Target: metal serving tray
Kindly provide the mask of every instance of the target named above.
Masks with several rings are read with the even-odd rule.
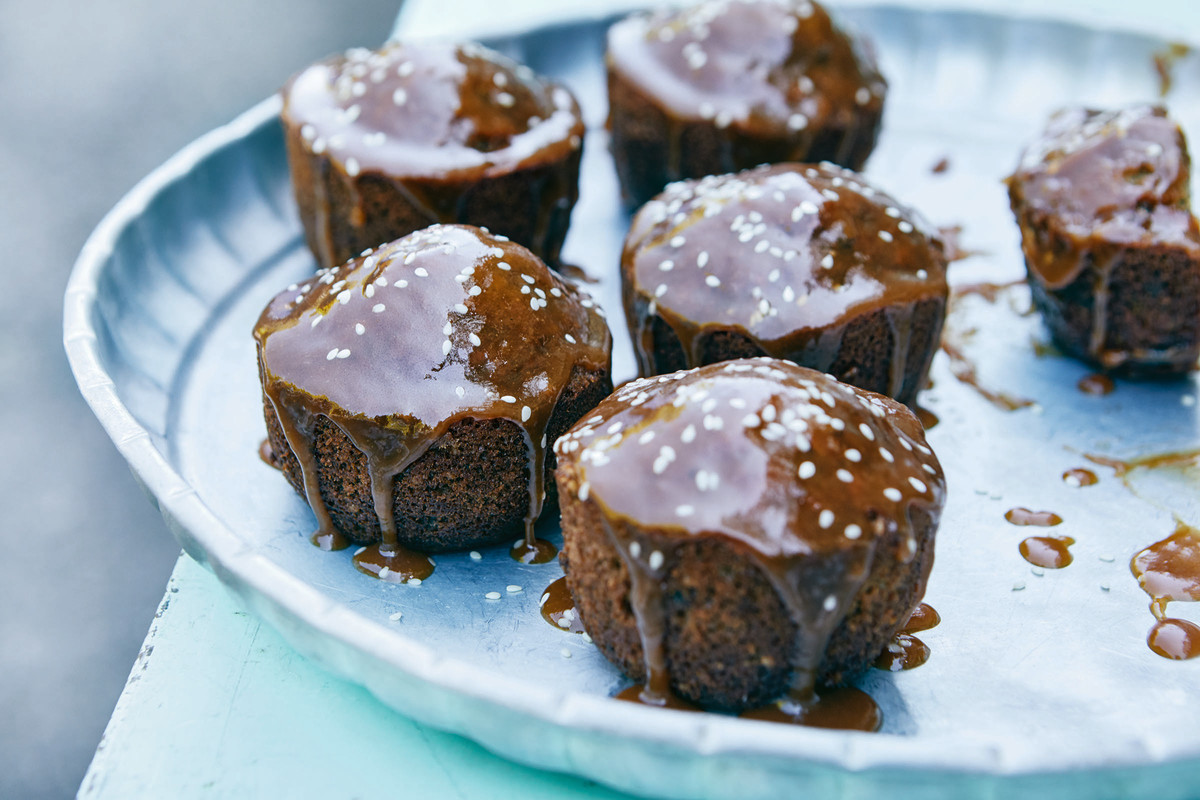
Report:
[[[905,673],[870,672],[860,685],[880,703],[887,721],[879,735],[829,731],[645,708],[609,699],[623,679],[583,638],[550,627],[538,615],[539,594],[561,574],[556,564],[529,567],[511,561],[503,548],[439,558],[436,574],[419,587],[385,584],[355,572],[346,552],[321,553],[306,541],[315,521],[303,501],[256,454],[264,434],[251,328],[262,306],[279,289],[311,272],[287,178],[275,98],[190,145],[138,185],[101,223],[80,256],[66,294],[65,339],[77,380],[88,401],[186,549],[301,651],[420,721],[473,738],[498,753],[535,766],[572,772],[630,791],[665,797],[878,796],[885,791],[925,797],[1188,797],[1200,786],[1200,661],[1170,662],[1150,652],[1144,640],[1153,618],[1127,564],[1132,553],[1172,532],[1173,517],[1200,522],[1195,482],[1187,470],[1134,470],[1129,489],[1102,467],[1098,486],[1074,489],[1059,478],[1088,451],[1126,457],[1196,447],[1195,379],[1140,384],[1121,382],[1109,397],[1084,396],[1075,386],[1087,369],[1037,346],[1043,335],[1022,288],[1009,289],[993,302],[972,293],[956,302],[949,328],[986,385],[1036,402],[1015,412],[1000,409],[955,377],[941,354],[922,402],[942,419],[929,436],[945,467],[950,492],[927,598],[944,622],[921,636],[933,650],[927,665]],[[1153,58],[1166,44],[1153,38],[1010,17],[863,5],[844,14],[874,39],[891,86],[882,140],[866,171],[870,178],[941,225],[961,225],[963,245],[977,254],[954,265],[951,282],[1009,281],[1022,275],[1016,232],[1000,181],[1051,109],[1068,101],[1107,105],[1158,97]],[[620,316],[615,269],[625,225],[604,134],[603,21],[588,20],[509,35],[490,44],[569,84],[581,98],[589,124],[583,186],[565,255],[602,281],[595,290],[616,325],[615,378],[631,377],[634,363]],[[1011,526],[1002,514],[1013,505],[1057,511],[1066,521],[1053,531],[1076,538],[1075,563],[1061,571],[1033,571],[1016,549],[1029,530]],[[1177,64],[1168,101],[1186,129],[1200,136],[1200,70],[1191,56]],[[1200,617],[1175,603],[1173,616]]]

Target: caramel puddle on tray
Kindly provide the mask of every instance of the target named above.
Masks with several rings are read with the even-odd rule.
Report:
[[[1009,523],[1019,526],[1051,527],[1062,523],[1063,519],[1054,512],[1046,511],[1035,511],[1022,507],[1015,507],[1007,511],[1004,516]]]
[[[886,671],[901,671],[915,668],[925,663],[930,655],[930,648],[921,640],[912,634],[934,628],[940,623],[940,615],[928,604],[920,603],[913,611],[905,624],[874,662],[873,667]]]
[[[565,575],[551,583],[543,593],[539,601],[540,612],[543,619],[557,629],[583,635],[585,631],[574,606],[573,599],[568,588]]]
[[[514,560],[526,564],[540,564],[547,563],[554,559],[558,552],[557,547],[552,543],[546,540],[538,538],[527,539],[523,538],[514,542],[509,551],[509,555]]]
[[[1032,536],[1023,540],[1019,546],[1019,552],[1026,561],[1036,566],[1048,569],[1061,569],[1072,563],[1073,557],[1068,547],[1076,542],[1073,538],[1065,536],[1051,537]]]
[[[880,729],[883,719],[881,709],[867,693],[853,687],[819,688],[816,694],[808,700],[798,700],[790,697],[762,707],[742,712],[739,718],[831,729],[875,732]]]
[[[353,563],[359,571],[388,582],[399,583],[419,582],[429,577],[434,571],[434,562],[426,555],[397,544],[393,545],[378,543],[361,549],[353,556]],[[314,534],[314,543],[320,546],[316,539],[319,534]]]
[[[1112,393],[1116,387],[1114,382],[1109,376],[1098,373],[1094,373],[1085,376],[1077,382],[1077,389],[1083,393],[1094,396],[1105,396]]]
[[[1097,484],[1099,479],[1094,472],[1084,468],[1074,468],[1066,470],[1062,474],[1062,481],[1072,487],[1082,487],[1091,486]]]
[[[1200,627],[1186,620],[1166,617],[1168,603],[1172,601],[1200,602],[1200,531],[1177,519],[1175,531],[1168,537],[1140,551],[1131,559],[1130,568],[1142,589],[1152,598],[1150,609],[1157,620],[1147,637],[1147,644],[1153,652],[1168,659],[1183,660],[1200,657]]]

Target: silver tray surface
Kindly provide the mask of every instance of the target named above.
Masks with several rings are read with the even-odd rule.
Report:
[[[137,186],[101,223],[78,260],[66,296],[64,339],[83,393],[185,549],[300,650],[419,721],[468,736],[514,760],[582,775],[628,791],[670,797],[870,796],[897,789],[930,797],[1190,797],[1200,791],[1200,661],[1170,663],[1147,649],[1148,600],[1127,569],[1131,554],[1172,532],[1173,516],[1200,523],[1200,497],[1187,470],[1138,473],[1131,492],[1102,467],[1100,485],[1078,490],[1058,478],[1090,451],[1123,458],[1198,446],[1195,380],[1119,384],[1107,398],[1082,395],[1074,386],[1089,371],[1064,357],[1037,354],[1044,335],[1021,287],[992,302],[970,295],[957,304],[949,325],[988,385],[1037,404],[1004,412],[955,379],[941,354],[922,402],[942,419],[929,436],[946,469],[950,492],[927,598],[944,622],[919,636],[933,649],[928,664],[906,673],[871,672],[860,683],[882,706],[886,722],[880,735],[827,731],[643,708],[609,699],[623,679],[583,638],[553,629],[537,614],[540,592],[561,574],[557,565],[521,566],[493,548],[478,563],[463,555],[439,556],[435,575],[419,587],[382,584],[353,570],[349,553],[325,554],[307,544],[315,521],[305,504],[256,454],[264,433],[250,327],[270,296],[312,271],[291,196],[274,98],[192,144]],[[1010,281],[1023,275],[1016,235],[1001,180],[1051,109],[1072,101],[1104,106],[1158,97],[1152,59],[1166,44],[1154,38],[1002,16],[862,5],[843,15],[873,38],[891,85],[883,137],[865,172],[872,180],[940,225],[962,225],[964,246],[979,253],[953,266],[952,282]],[[582,194],[564,255],[601,280],[593,289],[614,322],[616,379],[631,377],[635,368],[620,313],[616,266],[625,225],[603,132],[603,21],[588,20],[510,35],[488,43],[572,86],[589,121]],[[1017,542],[1033,531],[1008,525],[1002,513],[1013,506],[1050,509],[1066,518],[1052,533],[1074,536],[1074,565],[1038,575],[1017,553]],[[1177,65],[1169,105],[1187,131],[1200,136],[1200,69],[1191,55]],[[1173,603],[1171,615],[1200,620],[1196,609]],[[558,536],[550,520],[541,535]]]

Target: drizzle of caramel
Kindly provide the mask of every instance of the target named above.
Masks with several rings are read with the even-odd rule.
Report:
[[[883,723],[882,711],[871,697],[861,690],[850,687],[824,688],[802,700],[791,697],[759,708],[741,712],[739,718],[830,729],[877,732]]]
[[[264,438],[260,444],[258,450],[258,454],[261,460],[269,466],[276,469],[280,469],[279,465],[276,461],[274,455],[269,439]]]
[[[1014,525],[1023,526],[1051,527],[1062,523],[1063,519],[1054,512],[1046,511],[1035,511],[1022,507],[1016,507],[1007,511],[1004,516],[1007,521]]]
[[[905,633],[913,633],[931,629],[940,624],[941,618],[937,611],[931,606],[923,602],[915,607],[901,630]]]
[[[933,174],[944,174],[950,169],[951,163],[949,157],[942,157],[930,167],[930,172]]]
[[[1013,411],[1036,404],[1033,400],[1012,395],[987,387],[980,382],[975,364],[958,345],[952,342],[947,338],[943,338],[940,345],[941,349],[948,357],[951,373],[961,382],[972,388],[983,398],[998,408],[1007,411]]]
[[[1035,536],[1024,539],[1019,546],[1019,551],[1025,560],[1036,566],[1048,569],[1058,569],[1066,567],[1073,561],[1073,557],[1068,547],[1076,542],[1073,538],[1064,536],[1058,537],[1041,537]]]
[[[569,590],[565,575],[551,583],[543,593],[539,602],[541,615],[543,619],[557,629],[567,631],[571,633],[581,634],[585,632],[582,622],[575,608],[574,601]]]
[[[509,550],[509,555],[513,560],[526,564],[540,564],[547,563],[553,560],[557,554],[557,547],[552,543],[546,540],[538,538],[524,538],[516,541]]]
[[[1161,51],[1154,54],[1153,63],[1159,79],[1159,96],[1165,98],[1172,88],[1176,63],[1189,55],[1192,51],[1192,47],[1186,43],[1178,42],[1171,42]]]
[[[1002,293],[1016,287],[1026,285],[1023,279],[1004,282],[979,282],[955,285],[951,289],[952,298],[956,300],[968,296],[978,296],[990,303],[994,303]]]
[[[1085,394],[1096,396],[1104,396],[1112,393],[1116,389],[1115,384],[1111,377],[1101,373],[1092,373],[1080,379],[1077,384],[1077,388]]]
[[[352,542],[335,529],[331,529],[327,530],[319,530],[313,533],[310,537],[310,542],[315,546],[324,551],[328,552],[339,551],[347,548]]]
[[[1063,472],[1062,479],[1066,484],[1076,487],[1084,487],[1097,484],[1099,480],[1095,473],[1085,468],[1072,468]]]
[[[1174,601],[1200,602],[1200,531],[1177,519],[1175,531],[1168,537],[1144,549],[1133,556],[1130,567],[1140,586],[1152,599],[1150,609],[1157,620],[1148,637],[1148,645],[1156,653],[1166,658],[1183,660],[1200,656],[1200,628],[1185,620],[1167,618],[1166,613],[1168,603]]]
[[[922,665],[927,661],[930,655],[930,648],[918,638],[910,634],[902,632],[895,635],[881,654],[874,660],[874,667],[886,671],[903,671],[913,669]]]
[[[940,422],[939,418],[934,412],[927,408],[922,406],[917,406],[914,410],[914,412],[924,427],[927,431],[937,426]]]
[[[1111,468],[1115,476],[1122,479],[1129,488],[1128,477],[1133,471],[1141,469],[1184,469],[1197,466],[1200,461],[1200,448],[1152,454],[1125,460],[1089,453],[1083,453],[1084,458],[1098,465]]]

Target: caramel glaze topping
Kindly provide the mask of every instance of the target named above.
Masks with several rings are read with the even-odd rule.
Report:
[[[622,281],[625,310],[642,374],[652,374],[653,320],[660,317],[679,337],[689,366],[699,366],[704,335],[729,329],[750,336],[766,353],[824,371],[834,364],[848,322],[883,308],[894,333],[888,392],[895,397],[903,386],[913,311],[920,300],[947,297],[946,263],[937,234],[914,213],[864,182],[860,175],[825,162],[820,165],[778,164],[738,173],[673,184],[635,215],[622,255]]]
[[[323,415],[339,427],[367,458],[384,550],[400,545],[393,519],[392,481],[460,419],[508,418],[522,429],[529,453],[529,511],[525,521],[528,541],[542,506],[546,425],[574,366],[608,369],[612,341],[601,311],[587,295],[565,283],[525,248],[471,226],[436,225],[383,246],[278,294],[263,312],[255,328],[263,386],[302,469],[307,498],[318,520],[319,534],[333,529],[321,496],[311,447],[317,419]]]
[[[612,525],[607,531],[631,578],[630,600],[646,657],[647,691],[660,697],[669,694],[670,682],[663,645],[665,622],[661,595],[664,567],[672,559],[629,528],[683,541],[693,537],[723,537],[749,553],[774,586],[797,629],[791,656],[793,698],[811,698],[814,676],[830,635],[843,619],[868,572],[880,537],[890,531],[909,531],[898,560],[910,562],[918,546],[909,517],[917,508],[937,520],[945,497],[944,475],[911,411],[891,399],[842,384],[821,373],[773,358],[736,360],[626,384],[554,445],[560,457],[572,452],[580,469],[579,500],[599,502],[607,519],[627,519],[631,525]]]
[[[569,140],[584,133],[578,105],[568,90],[539,78],[532,70],[480,45],[427,42],[391,42],[376,52],[360,48],[314,65],[293,77],[285,88],[283,115],[288,121],[305,127],[302,136],[312,153],[327,152],[351,174],[361,171],[452,179],[505,173],[538,159],[562,157],[564,149],[579,147]]]
[[[829,126],[850,130],[863,110],[881,113],[887,86],[865,46],[838,28],[822,7],[807,0],[715,0],[680,10],[634,15],[612,26],[608,36],[608,68],[633,83],[678,119],[710,120],[718,127],[769,137],[792,136],[797,145],[793,159],[808,151],[818,132]],[[756,163],[748,157],[742,163]]]
[[[453,188],[534,165],[562,160],[581,147],[585,128],[577,101],[569,91],[536,75],[532,70],[480,45],[431,42],[391,42],[378,51],[357,48],[312,66],[293,77],[283,89],[283,118],[291,127],[299,126],[301,145],[311,154],[328,156],[351,178],[375,172],[397,182],[430,222],[455,222],[461,190]],[[330,248],[328,229],[322,247]],[[446,185],[447,191],[439,192],[436,185]]]
[[[1023,247],[1030,276],[1052,291],[1066,288],[1091,261],[1098,275],[1089,353],[1101,363],[1116,365],[1125,359],[1120,353],[1102,352],[1106,340],[1108,284],[1111,274],[1127,246],[1152,246],[1184,249],[1193,260],[1200,260],[1200,228],[1190,209],[1190,161],[1182,131],[1159,106],[1140,105],[1114,111],[1067,108],[1053,115],[1042,137],[1025,149],[1015,173],[1007,180],[1013,208],[1025,208],[1030,214],[1021,221]],[[1046,247],[1035,225],[1048,217],[1056,220],[1058,232],[1071,242],[1067,249]]]

